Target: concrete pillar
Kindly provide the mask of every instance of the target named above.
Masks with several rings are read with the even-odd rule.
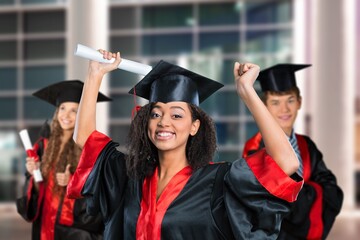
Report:
[[[341,186],[345,194],[343,210],[350,210],[355,207],[354,186],[354,174],[355,170],[354,149],[354,130],[355,118],[354,113],[355,89],[355,0],[340,1],[336,0],[329,0],[325,1],[311,1],[312,17],[312,22],[307,25],[312,31],[311,45],[312,65],[313,63],[311,78],[309,85],[311,97],[311,136],[323,154],[326,165],[332,170],[337,177],[339,185]]]
[[[84,81],[87,73],[89,61],[74,55],[74,51],[78,43],[97,49],[108,49],[108,34],[109,28],[108,23],[109,19],[108,6],[108,0],[74,0],[72,1],[68,1],[69,6],[68,10],[67,25],[68,39],[67,44],[67,79],[79,79]],[[107,133],[108,131],[108,124],[109,119],[108,110],[108,103],[97,103],[97,129],[102,132]],[[108,83],[107,79],[104,79],[100,90],[108,96]]]

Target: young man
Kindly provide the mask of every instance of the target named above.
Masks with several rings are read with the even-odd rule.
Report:
[[[343,193],[337,184],[336,178],[332,172],[327,168],[322,158],[322,154],[317,148],[314,142],[307,136],[294,133],[294,123],[301,105],[302,100],[299,89],[296,84],[295,71],[305,68],[311,65],[279,64],[260,71],[258,79],[260,83],[263,94],[262,99],[269,111],[277,121],[288,137],[298,157],[300,164],[297,174],[304,179],[304,185],[298,196],[297,201],[294,202],[292,212],[283,220],[280,234],[278,239],[290,240],[295,239],[325,239],[327,236],[341,208],[343,199]],[[258,133],[246,142],[243,153],[244,157],[248,156],[257,151],[263,147],[262,136]]]

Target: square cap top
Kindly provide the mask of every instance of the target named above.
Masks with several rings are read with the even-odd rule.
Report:
[[[83,86],[83,82],[79,80],[67,80],[59,82],[45,87],[33,93],[32,95],[41,99],[57,107],[64,102],[75,102],[79,104],[82,93]],[[110,101],[112,99],[99,92],[97,100],[98,102],[103,101]]]
[[[188,70],[179,66],[161,60],[148,74],[129,91],[130,94],[134,94],[149,100],[151,102],[161,102],[165,103],[175,101],[181,101],[198,105],[223,86],[224,85],[220,83]]]
[[[260,71],[259,75],[257,79],[260,83],[262,91],[272,91],[281,92],[286,91],[297,85],[296,84],[295,72],[301,69],[311,66],[311,64],[278,64]]]

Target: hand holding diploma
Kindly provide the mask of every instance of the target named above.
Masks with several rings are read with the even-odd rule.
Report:
[[[19,134],[27,154],[26,164],[26,168],[29,173],[34,176],[34,178],[35,182],[39,182],[43,181],[43,180],[39,167],[39,157],[33,149],[32,146],[28,133],[29,132],[25,129],[24,129],[19,132]]]
[[[110,63],[114,62],[115,59],[107,60],[109,59],[104,59],[102,54],[98,51],[80,44],[78,44],[75,50],[74,55],[82,57],[91,60],[104,63]],[[152,69],[152,67],[148,65],[133,61],[122,58],[122,60],[121,61],[117,68],[142,75],[147,75]]]

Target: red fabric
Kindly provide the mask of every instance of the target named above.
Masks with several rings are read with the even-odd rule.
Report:
[[[111,140],[109,137],[95,130],[89,137],[86,142],[83,148],[80,158],[79,163],[73,176],[67,187],[67,196],[70,198],[81,198],[81,192],[84,185],[90,173],[94,166],[99,155],[103,149]]]
[[[154,173],[151,177],[146,178],[143,184],[143,195],[141,203],[141,209],[137,223],[136,232],[136,240],[161,240],[161,224],[164,216],[169,206],[173,201],[179,194],[189,179],[192,173],[192,170],[190,166],[184,168],[175,175],[169,182],[164,189],[160,196],[158,200],[156,200],[157,187],[158,181],[158,171],[157,167]]]
[[[321,239],[323,232],[323,227],[322,212],[323,208],[322,204],[323,202],[323,198],[322,187],[318,184],[310,180],[311,172],[311,168],[310,155],[306,141],[301,135],[296,134],[297,139],[303,163],[303,176],[305,183],[310,185],[315,188],[316,194],[316,198],[310,210],[309,218],[310,224],[309,230],[307,235],[307,239],[312,240]]]
[[[307,184],[309,184],[313,186],[316,192],[317,197],[316,198],[311,208],[309,216],[310,223],[310,227],[307,235],[307,239],[310,240],[320,240],[322,239],[323,229],[322,212],[323,206],[322,207],[323,198],[322,189],[320,185],[314,182],[307,182]]]
[[[74,216],[73,212],[75,203],[75,199],[70,199],[66,197],[65,197],[63,201],[62,209],[61,214],[59,219],[59,223],[63,225],[70,226],[72,226],[74,222]]]
[[[271,194],[289,202],[293,202],[296,200],[297,196],[303,185],[303,181],[297,182],[290,178],[277,164],[266,152],[264,148],[251,155],[246,158],[247,163],[250,168],[262,186],[268,190]]]
[[[248,140],[245,144],[243,151],[243,156],[244,158],[248,156],[248,153],[250,150],[259,149],[259,147],[262,137],[260,133],[258,132],[257,134]]]
[[[44,199],[42,205],[42,210],[41,233],[41,239],[52,240],[54,239],[55,234],[55,230],[56,218],[59,208],[60,203],[60,199],[58,195],[54,195],[52,191],[55,185],[54,180],[54,172],[52,169],[49,173],[47,181],[45,185],[45,192]]]

